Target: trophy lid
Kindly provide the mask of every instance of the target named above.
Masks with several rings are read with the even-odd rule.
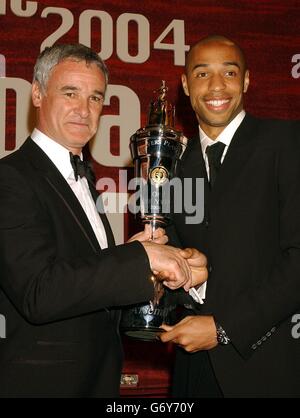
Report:
[[[173,128],[175,120],[175,108],[172,104],[167,101],[166,96],[168,89],[165,80],[162,80],[162,83],[159,89],[154,93],[158,92],[159,94],[156,100],[155,100],[150,103],[148,119],[148,126],[155,125],[162,125],[167,126]]]

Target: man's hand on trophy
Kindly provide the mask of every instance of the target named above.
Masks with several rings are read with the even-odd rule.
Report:
[[[193,353],[203,350],[209,350],[217,346],[216,327],[213,316],[205,315],[207,316],[200,315],[195,316],[188,316],[173,326],[171,326],[164,324],[160,326],[165,332],[159,334],[160,340],[165,343],[172,342],[176,344],[188,352]]]
[[[181,250],[177,248],[165,245],[159,245],[151,241],[143,242],[142,243],[147,253],[150,263],[151,268],[155,276],[157,281],[163,281],[163,284],[171,289],[176,289],[183,286],[186,291],[192,286],[192,272],[188,261],[185,256],[188,254],[181,255]]]
[[[155,229],[152,233],[152,227],[148,224],[145,224],[145,226],[144,231],[142,231],[132,236],[127,242],[128,243],[138,240],[138,241],[143,242],[151,240],[156,243],[159,244],[166,244],[168,241],[168,237],[166,234],[164,229],[162,228]],[[153,236],[152,238],[152,234],[153,232]]]
[[[192,272],[192,287],[198,286],[202,284],[208,280],[207,260],[206,256],[195,248],[187,248],[180,251],[180,253],[188,262]]]

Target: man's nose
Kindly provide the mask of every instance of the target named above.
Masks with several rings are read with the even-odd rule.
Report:
[[[84,98],[80,98],[78,101],[76,110],[81,117],[84,118],[88,117],[88,116],[90,112],[89,104],[89,100]]]
[[[218,74],[215,74],[211,77],[209,85],[209,89],[213,91],[220,91],[224,89],[225,87],[226,86],[223,78],[222,75]]]

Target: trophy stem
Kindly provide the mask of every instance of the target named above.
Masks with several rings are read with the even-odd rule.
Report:
[[[154,239],[154,237],[156,229],[158,229],[158,226],[156,222],[154,221],[150,223],[151,231],[151,235],[150,240],[153,241]]]
[[[153,300],[149,301],[150,309],[150,313],[153,313],[155,309],[159,304],[160,300],[164,293],[164,290],[163,285],[161,281],[157,280],[156,276],[154,274],[150,277],[153,282],[154,288],[154,295]],[[167,224],[166,219],[159,215],[150,215],[151,219],[148,219],[148,221],[144,220],[144,224],[146,222],[150,225],[151,229],[151,235],[149,241],[153,241],[155,237],[155,232],[159,227],[163,227]]]
[[[159,227],[163,227],[164,225],[164,224],[161,220],[157,219],[152,219],[149,223],[149,224],[151,228],[151,232],[150,241],[153,241],[155,238],[155,232]]]

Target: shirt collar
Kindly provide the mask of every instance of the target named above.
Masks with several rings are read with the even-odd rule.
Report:
[[[61,145],[57,142],[47,136],[36,128],[35,128],[31,135],[32,140],[36,143],[55,165],[65,179],[70,179],[75,180],[73,169],[70,160],[70,154],[69,150]]]
[[[227,147],[229,146],[234,135],[239,126],[243,120],[246,114],[246,113],[243,109],[225,128],[219,135],[215,140],[213,140],[209,137],[206,134],[201,128],[199,125],[200,138],[201,146],[203,155],[205,155],[205,151],[207,146],[211,145],[219,141],[223,142]]]

